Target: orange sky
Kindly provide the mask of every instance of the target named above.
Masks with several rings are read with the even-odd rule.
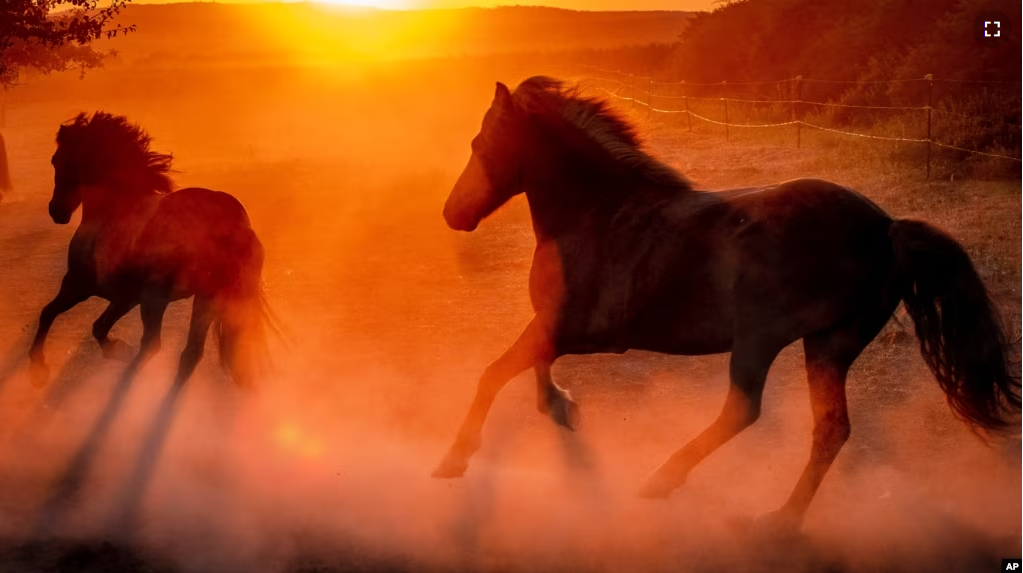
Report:
[[[471,6],[482,6],[489,7],[501,5],[541,5],[580,10],[711,10],[714,6],[714,0],[537,0],[517,2],[513,0],[321,0],[326,3],[373,6],[382,8],[401,9],[432,8],[447,8]],[[133,3],[164,3],[164,0],[134,0]],[[253,1],[251,0],[219,0],[231,3]]]
[[[526,5],[545,5],[580,10],[709,10],[713,8],[713,0],[549,0],[516,2],[507,0],[409,0],[409,2],[423,6],[487,6],[521,4]],[[366,1],[371,4],[371,0]]]

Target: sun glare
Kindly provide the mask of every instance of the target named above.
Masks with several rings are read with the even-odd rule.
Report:
[[[398,9],[410,9],[418,7],[416,0],[319,0],[321,3],[358,8]]]

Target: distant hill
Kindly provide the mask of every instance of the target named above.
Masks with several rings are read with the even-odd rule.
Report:
[[[940,79],[969,80],[1019,80],[1021,67],[1020,30],[1021,4],[1016,0],[756,0],[730,0],[712,13],[701,13],[694,18],[664,75],[700,82],[776,80],[801,75],[805,77],[870,80],[903,77],[920,77],[929,73]],[[1013,21],[1011,40],[1002,47],[984,47],[973,38],[973,21],[987,10],[999,10]]]
[[[631,45],[675,42],[693,14],[685,12],[654,11],[642,12],[589,12],[540,7],[516,7],[407,11],[356,9],[317,3],[272,3],[250,4],[183,3],[128,6],[117,22],[137,25],[137,32],[102,44],[119,51],[123,60],[172,63],[233,62],[264,63],[268,60],[392,59],[616,48]]]

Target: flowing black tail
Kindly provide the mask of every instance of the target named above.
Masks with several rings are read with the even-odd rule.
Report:
[[[903,301],[914,322],[923,357],[944,391],[953,411],[976,429],[988,432],[1004,431],[1013,425],[1020,410],[1020,381],[1009,372],[1006,337],[997,312],[968,255],[959,243],[943,232],[925,223],[911,220],[895,220],[890,229],[898,275],[903,283]]]
[[[262,290],[263,247],[253,231],[247,229],[232,237],[233,247],[226,250],[235,254],[229,274],[231,278],[218,300],[218,316],[214,327],[219,343],[221,363],[231,374],[236,383],[243,386],[250,385],[270,368],[267,339],[267,328],[277,331]]]

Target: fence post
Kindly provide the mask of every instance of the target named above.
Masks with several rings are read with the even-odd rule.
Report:
[[[729,124],[728,109],[728,98],[721,98],[724,103],[724,123],[726,139],[726,142],[729,141],[729,129],[728,122]]]
[[[648,118],[652,117],[653,111],[653,79],[649,77],[647,85],[647,114]]]
[[[797,131],[797,149],[801,149],[801,127],[802,123],[799,115],[798,102],[802,102],[801,92],[802,80],[802,76],[798,75],[795,79],[796,83],[797,96],[795,101],[798,103],[793,104],[793,121],[796,121]]]
[[[633,109],[635,109],[635,92],[634,79],[631,73],[626,74],[628,79],[629,93],[629,97],[632,102],[629,106]]]
[[[689,105],[685,80],[682,80],[683,96],[684,101],[687,120],[687,124],[688,132],[691,133],[691,129],[692,125],[691,120],[691,114],[689,109]]]
[[[6,114],[7,92],[7,87],[5,86],[0,93],[0,128],[6,128]]]
[[[722,86],[722,100],[724,101],[725,113],[725,128],[726,142],[729,141],[729,129],[728,106],[727,93],[726,86],[727,88],[727,82],[728,81],[724,80],[721,82]]]
[[[932,74],[927,74],[924,78],[928,81],[927,104],[927,143],[926,166],[926,178],[929,179],[931,172],[931,156],[932,122],[932,104],[933,78]]]

